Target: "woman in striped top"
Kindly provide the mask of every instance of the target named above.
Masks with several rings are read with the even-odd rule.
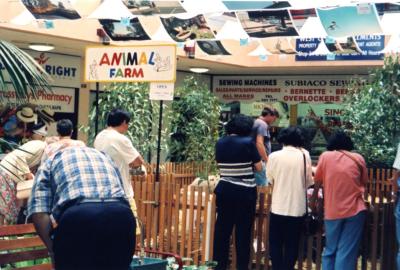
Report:
[[[229,121],[226,127],[226,131],[227,135],[219,140],[216,145],[216,159],[220,172],[220,180],[215,190],[217,210],[217,218],[215,226],[214,251],[213,260],[218,262],[216,269],[227,269],[228,261],[230,238],[234,225],[236,229],[236,240],[237,268],[238,270],[248,269],[250,252],[251,229],[254,220],[256,201],[257,197],[256,184],[254,176],[254,169],[260,172],[262,168],[261,159],[254,143],[250,137],[254,120],[250,117],[239,114]]]

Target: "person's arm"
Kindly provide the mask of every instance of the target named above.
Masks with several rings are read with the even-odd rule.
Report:
[[[134,159],[130,164],[129,162],[129,166],[133,168],[136,168],[142,165],[143,164],[145,164],[145,162],[141,155],[140,155]]]
[[[267,155],[264,143],[264,137],[261,135],[257,135],[256,140],[256,147],[260,155],[262,160],[266,162],[268,161],[268,155]]]
[[[32,215],[32,220],[35,228],[38,234],[46,246],[50,257],[52,261],[53,265],[54,265],[53,243],[52,238],[51,240],[52,225],[50,217],[51,216],[47,213],[35,213],[33,214]]]
[[[259,172],[262,171],[262,162],[260,161],[256,163],[255,162],[254,167],[255,171]]]

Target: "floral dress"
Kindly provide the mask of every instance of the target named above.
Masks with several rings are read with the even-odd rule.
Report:
[[[17,206],[16,189],[16,184],[2,168],[0,168],[0,215],[4,216],[4,220],[5,224],[12,224],[16,223],[18,215],[19,210]]]

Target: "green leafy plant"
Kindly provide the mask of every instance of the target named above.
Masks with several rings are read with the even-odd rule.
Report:
[[[349,89],[348,95],[345,100],[345,106],[344,121],[348,123],[347,130],[351,135],[358,151],[363,155],[370,166],[391,166],[395,156],[400,132],[400,92],[399,84],[400,80],[400,70],[399,57],[389,57],[385,59],[384,66],[371,72],[367,81],[355,81]]]
[[[136,149],[145,157],[148,153],[152,154],[156,150],[157,144],[157,137],[159,110],[159,103],[149,100],[149,85],[146,83],[113,83],[102,92],[99,96],[99,113],[98,117],[99,123],[99,131],[106,127],[107,113],[115,108],[121,108],[127,111],[131,114],[131,119],[127,135],[131,140]],[[85,131],[88,135],[89,145],[92,145],[95,137],[95,129],[96,109],[94,105],[90,112],[89,117],[90,125],[87,127],[82,127],[81,130]],[[167,132],[165,128],[162,132],[162,140],[161,147],[166,147],[166,140]]]
[[[175,162],[192,161],[204,161],[209,163],[209,167],[207,171],[214,171],[215,148],[215,144],[218,138],[218,129],[220,110],[220,105],[216,97],[211,93],[206,85],[199,84],[193,75],[184,79],[183,86],[176,89],[177,98],[172,105],[172,111],[170,127],[171,129],[171,137],[169,143],[169,156],[170,160]]]
[[[0,70],[0,91],[4,91],[7,90],[7,86],[5,82],[5,74],[8,74],[12,85],[15,90],[17,100],[27,99],[30,95],[36,99],[39,91],[51,91],[51,88],[49,84],[50,77],[36,61],[29,55],[14,45],[8,42],[0,40],[0,59],[1,65],[5,68]],[[0,100],[3,100],[3,95],[0,95]]]

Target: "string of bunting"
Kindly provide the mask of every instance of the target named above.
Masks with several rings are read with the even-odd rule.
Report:
[[[308,58],[314,60],[340,60],[342,55],[351,54],[370,59],[381,59],[384,53],[396,53],[400,51],[400,28],[395,26],[400,19],[400,5],[395,1],[316,0],[310,1],[295,0],[289,1],[276,1],[174,0],[147,1],[135,0],[22,0],[20,1],[8,1],[8,5],[21,5],[21,13],[8,22],[0,19],[1,23],[24,25],[36,24],[40,28],[57,31],[55,20],[93,20],[97,20],[112,42],[120,42],[150,40],[175,42],[179,48],[199,47],[204,55],[219,56],[232,55],[232,51],[223,44],[228,40],[236,40],[240,46],[254,46],[254,50],[248,52],[248,56],[257,56],[262,61],[266,61],[270,55],[295,55],[299,58]],[[385,35],[389,40],[385,48]]]

